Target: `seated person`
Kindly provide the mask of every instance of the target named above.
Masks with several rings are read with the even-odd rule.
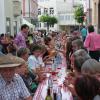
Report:
[[[22,58],[27,62],[29,56],[29,52],[30,52],[28,48],[25,48],[24,47],[20,48],[17,52],[17,56],[21,58]]]
[[[23,80],[31,95],[33,96],[33,94],[34,94],[36,90],[38,85],[38,80],[37,82],[38,78],[36,75],[37,74],[34,74],[28,70],[28,67],[26,63],[24,63],[24,64],[16,68],[16,73],[17,73],[21,76]]]
[[[37,73],[38,74],[36,70],[37,69],[41,67],[44,67],[44,65],[41,55],[41,46],[37,45],[32,45],[31,48],[31,54],[28,59],[28,66],[30,70],[34,73]]]
[[[32,97],[31,97],[29,92],[24,83],[21,77],[17,74],[15,74],[15,69],[19,66],[23,65],[25,62],[23,59],[10,55],[3,55],[5,56],[0,56],[0,100],[32,100]]]
[[[71,66],[73,70],[73,72],[69,72],[67,76],[66,77],[65,82],[64,80],[64,85],[72,92],[73,96],[77,96],[76,95],[74,87],[74,83],[77,76],[81,75],[81,70],[82,66],[86,60],[87,61],[89,59],[91,59],[87,52],[83,49],[82,49],[75,51],[72,55],[71,62]]]
[[[77,40],[73,40],[72,43],[72,48],[73,52],[74,52],[80,49],[84,49],[83,45],[83,41],[80,39],[75,39]]]
[[[94,59],[89,59],[83,63],[81,70],[82,74],[86,74],[94,76],[99,80],[100,80],[100,62],[99,62]]]
[[[17,47],[15,43],[14,42],[14,38],[11,36],[9,36],[9,45],[7,47],[7,52],[11,54],[16,56]]]
[[[76,80],[75,79],[75,84],[74,85],[76,93],[79,99],[80,100],[100,100],[100,81],[99,81],[94,77],[87,75],[81,75],[83,76],[78,76]]]

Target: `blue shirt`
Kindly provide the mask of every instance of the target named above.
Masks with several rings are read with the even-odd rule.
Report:
[[[81,31],[81,35],[84,36],[88,35],[87,34],[87,31],[84,27]]]

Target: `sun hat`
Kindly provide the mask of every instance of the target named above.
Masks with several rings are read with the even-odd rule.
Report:
[[[25,61],[23,59],[16,56],[10,55],[2,55],[4,56],[0,56],[0,68],[6,68],[9,67],[7,68],[17,67],[25,63]]]

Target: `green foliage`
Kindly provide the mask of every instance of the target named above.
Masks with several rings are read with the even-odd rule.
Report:
[[[47,24],[52,25],[56,24],[58,22],[56,18],[57,17],[54,17],[46,15],[42,15],[40,18],[40,21],[43,22],[47,22]]]
[[[79,5],[80,6],[75,7],[75,12],[74,13],[75,19],[78,23],[82,23],[83,25],[84,19],[84,10],[83,6]]]
[[[50,23],[52,25],[56,24],[58,22],[56,18],[55,17],[51,17],[50,20],[49,24]]]
[[[56,24],[58,22],[56,18],[57,17],[53,17],[48,15],[43,15],[40,17],[40,21],[44,23],[46,22],[47,24],[47,30],[49,33],[49,26],[52,25]]]

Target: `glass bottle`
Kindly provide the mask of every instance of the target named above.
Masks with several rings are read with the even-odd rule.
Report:
[[[53,100],[51,94],[50,88],[48,88],[47,91],[47,95],[45,99],[46,100]]]

